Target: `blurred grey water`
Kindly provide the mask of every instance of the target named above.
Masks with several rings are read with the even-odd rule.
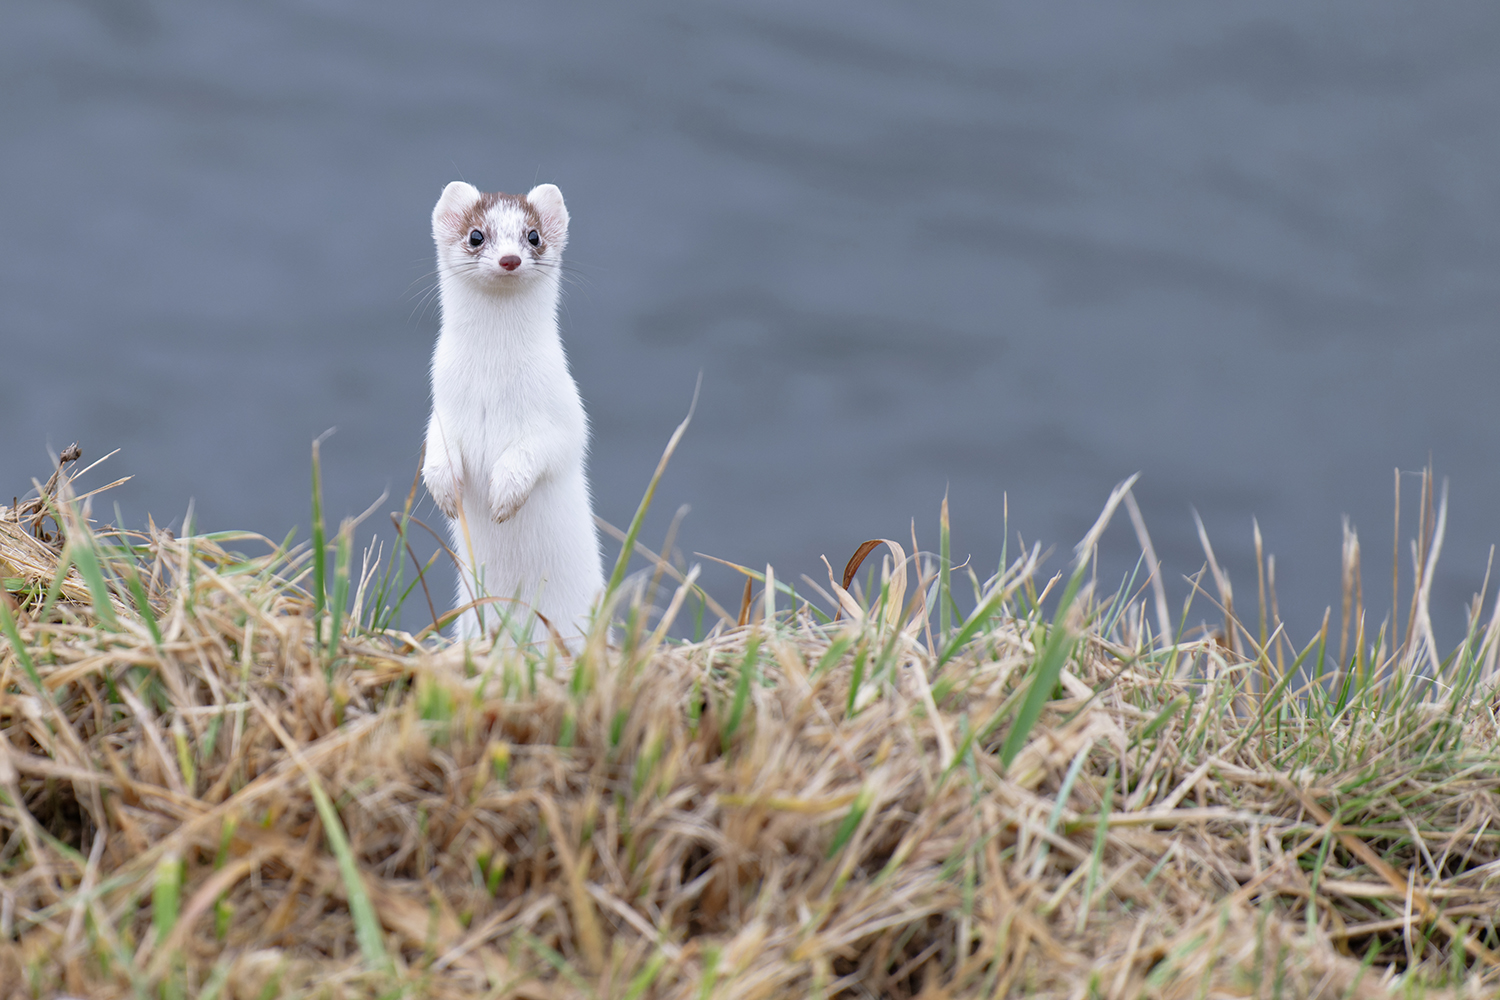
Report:
[[[1448,534],[1433,603],[1442,644],[1452,646],[1500,529],[1500,429],[1493,418],[1500,288],[1500,7],[1488,2],[1179,3],[801,2],[579,4],[10,0],[0,14],[0,473],[10,493],[46,472],[47,453],[78,439],[92,457],[119,446],[107,470],[137,477],[114,494],[128,523],[180,520],[191,497],[201,529],[252,528],[277,537],[308,518],[308,442],[337,425],[324,450],[330,512],[357,513],[389,487],[394,509],[412,481],[427,404],[426,364],[437,321],[420,296],[430,282],[429,211],[444,182],[459,176],[492,191],[558,182],[573,214],[564,335],[595,429],[592,469],[598,513],[623,525],[702,371],[699,412],[660,492],[646,540],[658,543],[677,504],[691,504],[679,547],[820,578],[866,537],[909,538],[911,518],[933,548],[939,500],[950,492],[956,552],[988,571],[999,558],[1007,500],[1011,532],[1069,551],[1117,481],[1132,472],[1176,602],[1203,561],[1191,520],[1197,508],[1245,603],[1254,592],[1251,516],[1276,556],[1281,611],[1303,639],[1337,600],[1341,515],[1362,530],[1371,605],[1389,589],[1393,471],[1434,463],[1453,482]],[[1106,536],[1104,570],[1128,571],[1137,550],[1124,520]],[[729,601],[739,592],[732,572],[713,567],[706,578]]]

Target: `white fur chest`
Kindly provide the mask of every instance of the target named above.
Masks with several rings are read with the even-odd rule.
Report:
[[[538,301],[540,294],[513,301],[484,301],[446,284],[443,291],[444,323],[431,363],[434,415],[449,451],[461,460],[466,481],[488,471],[507,449],[542,434],[555,444],[556,461],[582,460],[587,434],[585,415],[558,336],[552,302]]]

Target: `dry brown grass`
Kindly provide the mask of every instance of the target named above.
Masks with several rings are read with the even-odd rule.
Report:
[[[556,647],[474,652],[344,620],[336,643],[317,642],[327,620],[309,595],[309,555],[243,537],[97,536],[64,504],[55,538],[27,511],[0,511],[0,591],[15,630],[0,641],[0,997],[19,997],[663,997],[1264,997],[1489,996],[1496,992],[1500,759],[1484,664],[1494,648],[1493,627],[1423,681],[1424,643],[1355,638],[1357,663],[1299,694],[1299,668],[1243,630],[1176,644],[1151,636],[1149,604],[1083,587],[1054,621],[1040,614],[1033,552],[977,588],[988,612],[965,639],[929,604],[945,593],[936,558],[892,559],[870,605],[840,592],[844,619],[828,625],[784,596],[698,642],[674,643],[638,600],[609,646],[601,629],[575,660]]]

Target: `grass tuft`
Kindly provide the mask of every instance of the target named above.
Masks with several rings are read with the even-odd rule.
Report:
[[[1384,616],[1364,606],[1357,537],[1344,536],[1345,602],[1307,644],[1289,642],[1276,604],[1274,559],[1257,554],[1260,608],[1248,627],[1233,613],[1228,569],[1210,559],[1217,603],[1190,597],[1173,635],[1155,556],[1124,483],[1063,574],[1045,579],[1035,547],[985,579],[951,565],[946,502],[934,522],[936,553],[882,539],[862,547],[819,608],[766,567],[758,613],[745,601],[742,625],[638,540],[647,493],[611,579],[610,613],[576,654],[551,639],[478,650],[398,630],[405,540],[386,558],[356,546],[354,521],[327,536],[314,470],[314,542],[96,528],[63,470],[0,521],[0,995],[117,997],[884,998],[1493,997],[1500,989],[1500,755],[1494,728],[1500,605],[1476,597],[1464,642],[1441,657],[1426,608],[1445,521],[1443,493],[1424,475],[1406,598]],[[1135,521],[1144,575],[1102,594],[1091,572],[1099,536],[1120,502]],[[675,618],[690,600],[722,619],[696,641],[672,640]],[[856,582],[861,559],[884,544],[889,554]],[[680,586],[660,607],[655,583],[669,572]],[[953,591],[963,572],[975,591],[967,612]],[[635,577],[626,554],[649,560]]]

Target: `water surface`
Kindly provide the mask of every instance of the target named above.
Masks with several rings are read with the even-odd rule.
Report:
[[[659,540],[676,505],[692,504],[679,545],[798,577],[880,535],[934,544],[938,501],[951,494],[955,550],[993,568],[1005,530],[1065,551],[1084,533],[1114,482],[1132,473],[1176,598],[1203,562],[1190,512],[1198,509],[1245,602],[1254,590],[1251,517],[1276,555],[1280,609],[1304,638],[1337,599],[1341,515],[1350,515],[1365,539],[1368,594],[1389,589],[1392,472],[1434,462],[1452,481],[1452,510],[1433,611],[1450,646],[1500,528],[1494,386],[1500,281],[1500,7],[1485,2],[1210,5],[1160,2],[555,4],[339,2],[190,4],[176,0],[14,1],[0,15],[0,473],[16,492],[69,440],[137,479],[115,492],[127,522],[180,520],[191,497],[200,528],[250,527],[276,537],[308,517],[308,443],[323,430],[330,509],[339,516],[409,487],[420,445],[436,316],[419,298],[431,279],[428,213],[444,183],[459,176],[492,191],[558,182],[573,214],[564,335],[595,429],[592,469],[598,512],[623,525],[702,371],[699,412],[662,488],[648,538]],[[1124,525],[1107,536],[1104,569],[1125,572],[1136,551]],[[728,570],[707,573],[726,601],[739,590]]]

